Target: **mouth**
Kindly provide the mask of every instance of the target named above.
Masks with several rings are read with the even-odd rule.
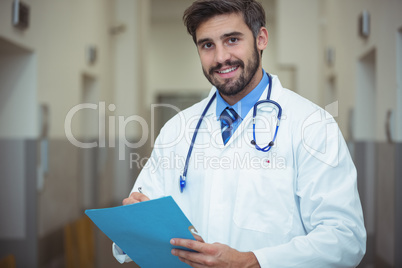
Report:
[[[222,74],[229,74],[227,73],[233,72],[239,68],[239,66],[235,66],[237,67],[233,67],[218,71],[217,72],[217,73]]]
[[[235,76],[236,72],[239,68],[241,66],[237,65],[239,66],[233,66],[222,68],[218,70],[217,70],[214,72],[220,76],[218,77],[225,78],[231,78]]]

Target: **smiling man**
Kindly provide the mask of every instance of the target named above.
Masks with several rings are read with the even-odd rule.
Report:
[[[254,89],[261,80],[263,74],[262,70],[260,52],[266,48],[268,41],[268,33],[266,28],[262,27],[258,33],[257,40],[253,37],[253,33],[244,22],[242,14],[236,13],[232,13],[216,16],[201,24],[196,30],[196,43],[204,74],[211,84],[217,88],[221,95],[229,104],[234,105]]]
[[[141,172],[129,197],[123,200],[124,205],[171,195],[200,233],[197,241],[172,238],[171,245],[184,247],[193,251],[173,249],[172,254],[193,267],[356,267],[365,253],[366,235],[356,181],[356,171],[345,142],[334,119],[315,104],[282,87],[278,77],[269,74],[262,68],[261,61],[262,53],[268,42],[268,32],[265,26],[265,14],[261,5],[253,0],[197,0],[185,11],[184,22],[196,45],[204,74],[213,86],[208,97],[174,117],[164,126],[156,142],[149,164]],[[188,166],[175,165],[161,168],[157,166],[158,160],[171,156],[187,157]],[[114,244],[113,251],[118,261],[123,262],[131,260]],[[259,129],[255,126],[262,120],[268,127]],[[144,189],[147,195],[137,192],[138,187]],[[181,133],[190,133],[190,139]]]

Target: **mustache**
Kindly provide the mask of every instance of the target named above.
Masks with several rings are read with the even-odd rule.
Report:
[[[209,75],[213,75],[213,73],[217,71],[223,67],[224,66],[232,67],[237,66],[239,66],[244,69],[244,62],[242,60],[230,61],[229,60],[224,63],[225,64],[220,63],[215,66],[210,68],[209,71]]]

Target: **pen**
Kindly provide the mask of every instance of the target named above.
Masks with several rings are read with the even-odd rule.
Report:
[[[145,195],[146,194],[142,191],[142,187],[138,187],[138,192]]]

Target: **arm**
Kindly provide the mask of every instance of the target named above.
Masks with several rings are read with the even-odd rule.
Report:
[[[332,118],[324,124],[320,122],[315,126],[302,128],[298,131],[303,131],[302,139],[298,144],[295,158],[297,162],[296,201],[299,206],[299,212],[306,232],[305,236],[294,237],[290,242],[278,246],[266,248],[254,251],[262,267],[356,267],[365,253],[366,235],[360,201],[357,189],[356,170],[349,154],[347,147],[335,121]]]

